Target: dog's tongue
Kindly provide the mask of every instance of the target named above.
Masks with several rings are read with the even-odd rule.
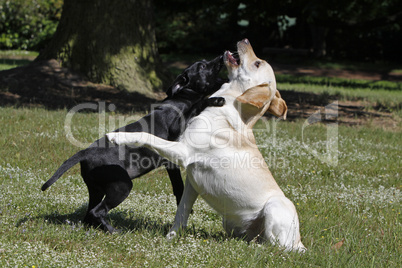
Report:
[[[232,53],[230,51],[228,54],[228,59],[230,63],[234,65],[238,65],[238,63],[236,59],[234,58]]]

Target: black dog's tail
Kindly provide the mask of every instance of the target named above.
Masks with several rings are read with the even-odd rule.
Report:
[[[50,179],[45,183],[43,185],[41,188],[42,191],[44,191],[54,183],[68,170],[76,164],[86,159],[87,153],[87,151],[91,149],[92,148],[88,148],[78,152],[71,157],[63,163]]]

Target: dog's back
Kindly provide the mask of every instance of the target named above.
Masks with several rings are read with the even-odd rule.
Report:
[[[127,172],[131,179],[141,176],[164,164],[167,165],[173,165],[154,152],[144,147],[117,146],[111,143],[103,136],[88,147],[94,149],[88,152],[85,159],[80,160],[81,164],[86,166],[85,170],[92,170],[100,166],[109,165],[116,165],[124,168]],[[144,132],[149,133],[161,138],[174,141],[178,139],[179,135],[183,132],[186,126],[187,115],[191,110],[193,102],[197,102],[202,100],[202,96],[198,96],[198,101],[179,98],[166,100],[159,105],[150,113],[135,122],[122,127],[113,132]]]

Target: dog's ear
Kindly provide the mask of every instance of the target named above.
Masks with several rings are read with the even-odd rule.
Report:
[[[243,103],[252,105],[259,109],[263,108],[265,104],[267,104],[271,99],[272,98],[271,91],[268,84],[261,84],[257,86],[249,89],[244,92],[243,94],[236,98],[237,101]]]
[[[268,112],[278,117],[284,116],[282,117],[285,119],[286,119],[287,111],[287,107],[286,102],[282,99],[280,94],[278,90],[276,90],[276,93],[273,99],[272,100],[270,105],[268,109]]]
[[[262,84],[255,87],[246,90],[243,94],[236,98],[236,101],[240,104],[238,107],[239,112],[242,119],[247,125],[250,128],[252,128],[259,118],[265,113],[266,109],[268,109],[268,105],[272,99],[274,92],[269,84]]]
[[[186,73],[183,73],[176,78],[166,92],[166,95],[167,93],[168,97],[171,97],[175,95],[179,92],[185,87],[189,84],[189,80]]]

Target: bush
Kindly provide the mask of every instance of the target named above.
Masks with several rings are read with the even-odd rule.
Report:
[[[52,36],[56,30],[61,14],[63,0],[0,0],[0,49],[19,49],[40,50],[44,45]]]

